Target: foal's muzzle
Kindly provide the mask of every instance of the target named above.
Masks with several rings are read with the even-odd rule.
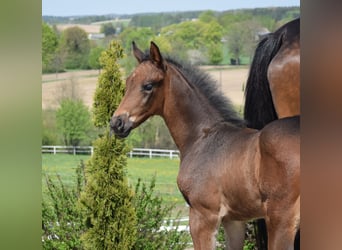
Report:
[[[129,119],[129,118],[125,113],[124,115],[114,116],[112,118],[110,122],[110,125],[111,131],[115,133],[118,137],[123,138],[127,137],[130,133],[133,128],[133,124]]]

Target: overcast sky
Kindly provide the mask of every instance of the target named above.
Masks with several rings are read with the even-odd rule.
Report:
[[[130,14],[150,12],[188,11],[189,10],[207,10],[207,9],[220,11],[233,9],[246,8],[271,7],[286,6],[300,6],[300,0],[239,0],[170,0],[168,1],[158,0],[83,0],[42,0],[42,15],[64,16],[85,15],[125,14]]]

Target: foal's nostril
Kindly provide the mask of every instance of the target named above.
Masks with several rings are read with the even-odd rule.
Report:
[[[124,125],[124,123],[121,117],[117,117],[116,121],[115,122],[115,126],[119,131],[123,129]]]
[[[128,136],[132,128],[132,126],[129,121],[128,122],[125,115],[122,115],[118,116],[113,116],[110,122],[110,127],[111,133],[113,133],[120,137],[120,138],[124,138]]]
[[[111,122],[110,120],[110,125],[111,129],[115,131],[120,132],[124,130],[124,123],[123,119],[119,116],[112,118]]]

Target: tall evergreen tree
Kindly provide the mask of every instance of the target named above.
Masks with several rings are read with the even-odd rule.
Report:
[[[94,143],[94,153],[87,165],[86,174],[87,184],[84,191],[81,196],[80,200],[85,212],[86,218],[87,230],[82,237],[86,249],[131,249],[136,239],[136,214],[132,204],[133,192],[128,186],[125,168],[126,166],[128,148],[123,140],[110,135],[108,124],[113,113],[119,104],[124,92],[124,87],[118,62],[123,56],[123,50],[120,44],[114,41],[110,44],[108,49],[102,53],[100,59],[103,69],[99,79],[94,99],[93,109],[95,126],[106,130]]]

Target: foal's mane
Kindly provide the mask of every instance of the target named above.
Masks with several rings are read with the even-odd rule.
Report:
[[[207,73],[197,67],[186,62],[181,63],[173,58],[167,56],[165,59],[168,63],[174,66],[181,72],[188,82],[190,84],[195,87],[207,98],[210,105],[217,110],[222,117],[224,121],[231,123],[239,127],[245,127],[245,121],[241,118],[239,116],[230,100],[219,90],[217,82]],[[149,60],[149,53],[145,53],[143,61]]]

